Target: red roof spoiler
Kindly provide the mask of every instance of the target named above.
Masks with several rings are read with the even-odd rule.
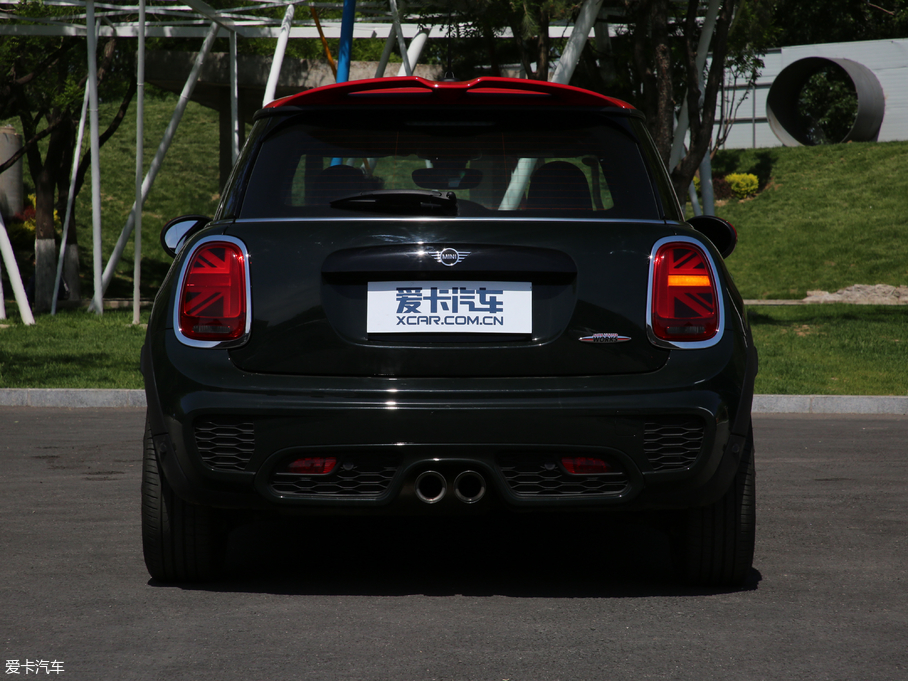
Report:
[[[287,106],[342,105],[365,100],[375,104],[438,104],[451,105],[460,103],[502,105],[544,105],[613,107],[630,110],[635,108],[626,102],[576,87],[536,80],[490,77],[483,77],[461,82],[438,82],[414,76],[359,80],[315,88],[271,102],[264,108],[269,109]]]

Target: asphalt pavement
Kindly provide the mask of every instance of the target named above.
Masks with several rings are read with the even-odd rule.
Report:
[[[631,519],[612,521],[573,516],[542,520],[448,522],[262,521],[232,535],[225,579],[205,586],[166,586],[150,581],[142,561],[139,516],[140,447],[144,409],[0,407],[0,636],[4,671],[43,661],[51,676],[73,679],[509,679],[809,679],[908,679],[908,542],[908,419],[897,416],[759,415],[754,419],[757,454],[758,528],[755,564],[745,589],[703,590],[679,586],[672,580],[664,537],[648,525]]]

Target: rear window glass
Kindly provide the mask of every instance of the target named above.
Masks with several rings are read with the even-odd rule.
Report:
[[[339,198],[377,190],[435,190],[456,195],[458,215],[513,217],[579,217],[659,219],[659,212],[640,149],[632,135],[620,122],[612,122],[603,114],[562,110],[457,111],[443,112],[383,111],[378,114],[365,107],[353,113],[348,110],[299,114],[272,124],[257,155],[242,204],[240,218],[318,217],[343,215],[347,212],[330,204]]]

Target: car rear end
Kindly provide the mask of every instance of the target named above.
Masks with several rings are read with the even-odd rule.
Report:
[[[181,500],[198,507],[322,514],[450,514],[498,511],[687,509],[712,505],[729,493],[746,455],[756,360],[743,306],[714,243],[684,221],[640,115],[622,102],[565,86],[496,79],[437,84],[414,78],[359,82],[312,91],[274,103],[259,115],[213,221],[185,239],[156,302],[143,355],[151,436],[163,475]]]

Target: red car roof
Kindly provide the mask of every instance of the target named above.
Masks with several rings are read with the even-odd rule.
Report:
[[[329,85],[304,91],[269,103],[265,109],[292,106],[363,104],[364,100],[372,104],[423,104],[442,105],[465,104],[503,105],[538,105],[616,107],[629,110],[635,108],[626,102],[572,86],[534,80],[492,77],[481,77],[470,81],[454,82],[431,81],[413,76],[361,80]]]

